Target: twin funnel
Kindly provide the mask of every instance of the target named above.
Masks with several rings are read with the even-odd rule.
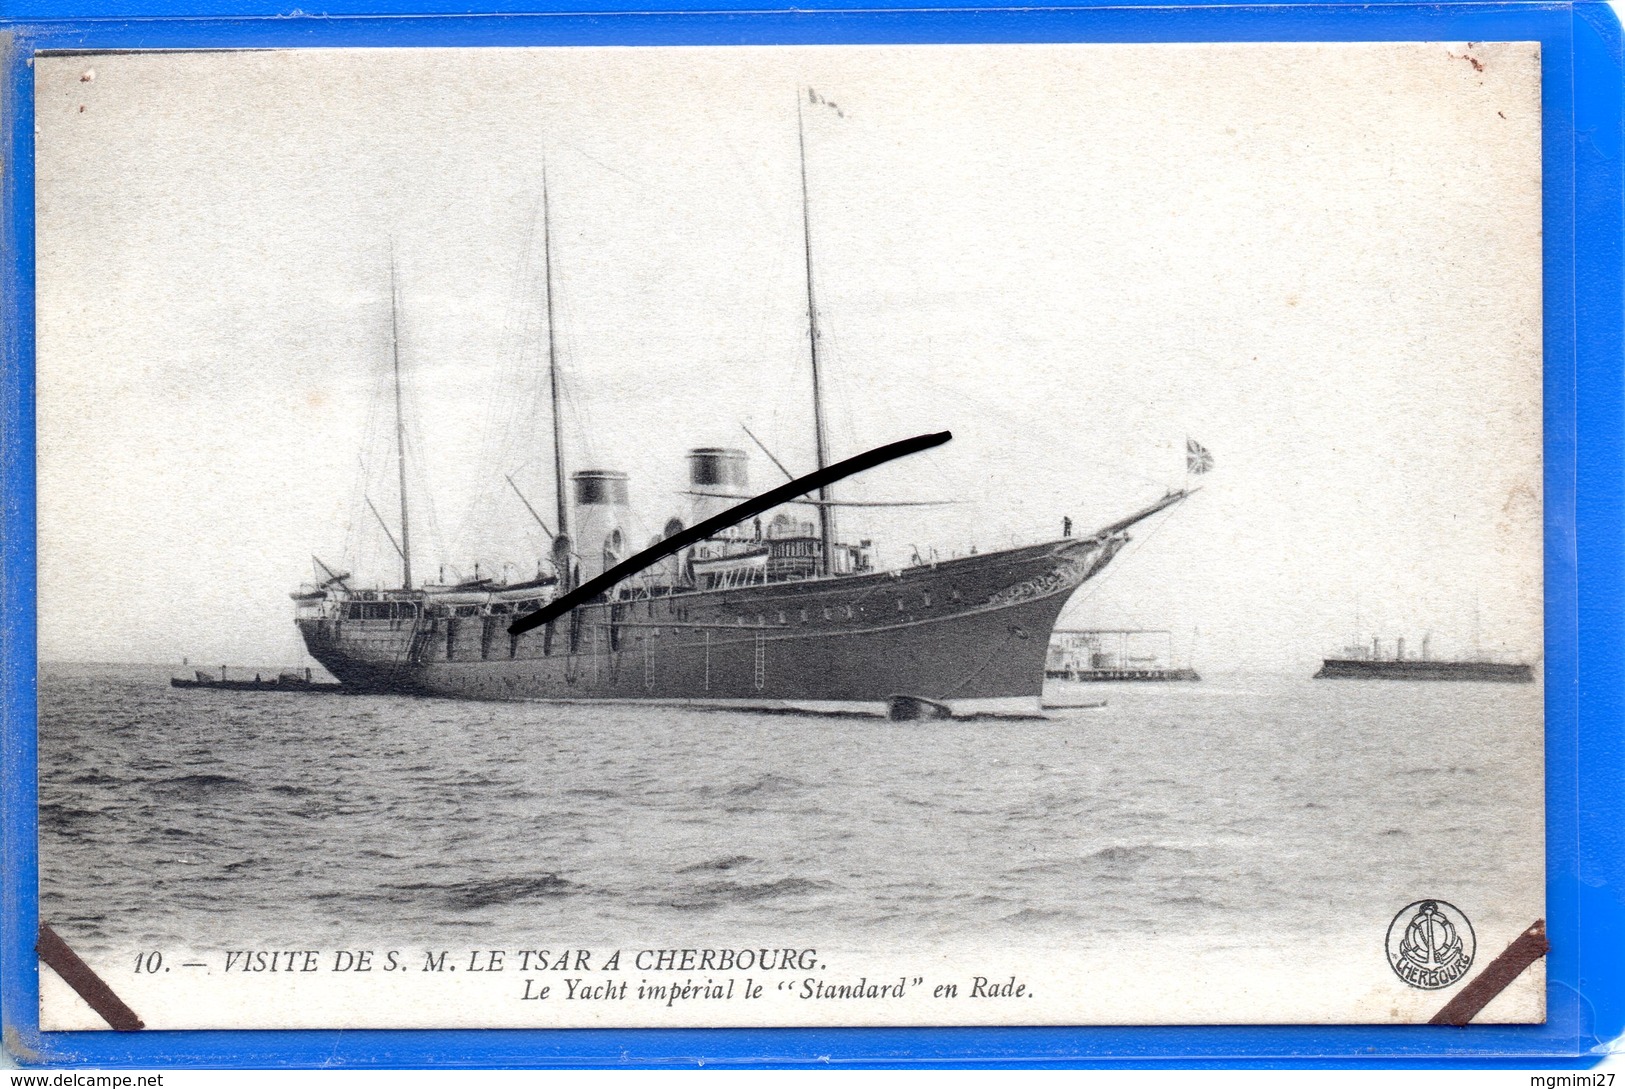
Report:
[[[594,577],[631,555],[633,547],[630,528],[629,475],[616,470],[588,469],[572,473],[573,507],[580,582]],[[690,525],[715,516],[749,497],[748,458],[740,449],[708,447],[689,450]],[[675,531],[669,522],[665,536]]]

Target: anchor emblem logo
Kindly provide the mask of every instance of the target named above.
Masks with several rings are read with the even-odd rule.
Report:
[[[1410,986],[1430,990],[1448,987],[1461,979],[1471,966],[1476,949],[1476,940],[1468,919],[1459,909],[1444,901],[1431,899],[1416,902],[1401,910],[1390,925],[1387,946],[1390,965],[1398,976]]]

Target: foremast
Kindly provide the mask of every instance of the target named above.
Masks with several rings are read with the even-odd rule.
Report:
[[[561,408],[558,365],[555,332],[555,319],[551,253],[550,214],[545,163],[542,172],[542,194],[544,261],[544,285],[546,309],[548,346],[548,365],[555,486],[557,530],[553,544],[554,562],[561,592],[572,588],[570,556],[571,548],[563,451]]]

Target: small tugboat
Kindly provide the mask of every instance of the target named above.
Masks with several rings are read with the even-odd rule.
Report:
[[[242,691],[285,691],[309,693],[329,693],[347,691],[342,684],[334,682],[320,682],[312,680],[312,670],[307,667],[302,672],[297,670],[282,670],[276,677],[267,679],[256,673],[253,679],[229,679],[226,666],[221,665],[219,678],[200,670],[195,670],[193,678],[171,678],[171,687],[185,689],[208,689]]]

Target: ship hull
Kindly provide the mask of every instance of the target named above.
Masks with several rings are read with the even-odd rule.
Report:
[[[1198,682],[1202,677],[1192,668],[1154,669],[1122,668],[1076,669],[1051,669],[1046,671],[1046,677],[1053,679],[1062,679],[1078,682]]]
[[[1127,539],[1120,533],[1103,539],[1070,539],[885,573],[640,597],[585,605],[552,624],[512,638],[506,630],[512,616],[423,617],[415,620],[304,618],[297,621],[309,652],[344,684],[357,689],[476,699],[688,701],[746,705],[876,703],[903,694],[959,706],[994,707],[1040,697],[1049,635],[1071,592],[1102,569]]]
[[[1529,664],[1467,661],[1326,659],[1314,678],[1321,679],[1372,679],[1426,681],[1462,681],[1508,683],[1532,683],[1533,675]]]

